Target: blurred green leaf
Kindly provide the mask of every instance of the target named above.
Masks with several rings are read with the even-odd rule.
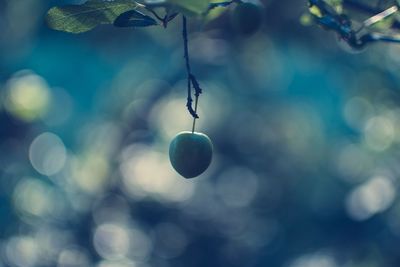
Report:
[[[223,13],[227,11],[227,8],[225,7],[217,7],[212,9],[206,14],[205,19],[205,21],[206,23],[211,21],[217,18],[223,14]]]
[[[119,27],[142,27],[153,26],[158,24],[156,20],[151,17],[140,12],[135,10],[131,10],[121,14],[114,22],[114,26]]]
[[[68,5],[61,7],[55,7],[50,9],[47,15],[46,20],[50,28],[61,31],[73,33],[80,33],[88,31],[100,24],[112,24],[122,13],[136,9],[139,5],[135,2],[128,0],[116,0],[112,1],[94,0],[90,0],[81,5]]]
[[[206,23],[211,21],[219,17],[227,11],[229,6],[233,3],[229,2],[224,2],[220,0],[210,0],[208,12],[206,14],[204,18]]]
[[[187,15],[200,15],[207,11],[207,10],[209,6],[210,0],[167,0],[167,2],[174,5],[180,9],[181,11]]]

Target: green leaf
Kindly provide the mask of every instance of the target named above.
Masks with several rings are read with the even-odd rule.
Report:
[[[206,23],[211,21],[217,18],[223,14],[223,13],[227,11],[227,9],[228,8],[219,6],[212,9],[205,15],[205,19],[204,17]]]
[[[187,15],[200,15],[207,11],[209,6],[210,0],[167,0],[167,2],[173,5],[174,5]]]
[[[138,11],[134,10],[130,10],[118,16],[114,22],[114,26],[119,27],[144,27],[158,25],[157,21],[153,19],[153,18]]]
[[[68,5],[61,7],[55,7],[50,9],[47,15],[46,21],[50,28],[61,31],[73,33],[82,33],[90,30],[101,24],[112,24],[116,19],[121,14],[139,7],[139,6],[136,2],[128,0],[112,0],[114,1],[106,0],[89,0],[81,5]]]

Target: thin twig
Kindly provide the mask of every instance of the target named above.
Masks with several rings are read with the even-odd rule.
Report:
[[[199,98],[200,97],[196,96],[195,101],[195,113],[197,113],[198,102]],[[196,118],[193,118],[192,131],[192,133],[194,133],[196,124]]]
[[[187,25],[187,20],[185,16],[184,15],[182,16],[183,20],[183,31],[184,49],[184,54],[186,66],[188,76],[188,80],[191,74],[190,59],[189,60],[188,43]]]
[[[187,103],[186,105],[190,114],[192,115],[193,119],[193,123],[192,132],[194,132],[195,128],[196,119],[200,118],[199,117],[197,113],[198,101],[199,97],[202,92],[202,91],[196,78],[192,73],[191,70],[188,45],[187,21],[186,17],[183,14],[182,19],[183,17],[182,23],[183,21],[183,32],[182,30],[184,45],[184,52],[185,64],[187,72]],[[193,110],[192,102],[193,104],[192,93],[192,85],[195,91],[195,107]]]

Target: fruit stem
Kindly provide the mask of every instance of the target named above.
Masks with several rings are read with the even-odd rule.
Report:
[[[195,110],[194,110],[197,115],[198,101],[199,97],[200,96],[196,95],[195,100]],[[198,118],[194,117],[193,119],[192,132],[193,133],[194,133],[196,124],[196,119]]]

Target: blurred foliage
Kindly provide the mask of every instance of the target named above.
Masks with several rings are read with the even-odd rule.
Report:
[[[265,1],[263,26],[253,35],[245,37],[232,26],[232,7],[208,24],[192,19],[190,27],[190,45],[193,67],[204,89],[199,108],[198,130],[210,136],[214,143],[215,157],[209,169],[198,179],[186,180],[174,173],[168,159],[168,145],[175,134],[191,128],[191,118],[186,109],[185,75],[180,23],[172,22],[168,28],[120,29],[104,26],[79,36],[49,30],[43,19],[48,9],[54,5],[82,3],[77,1],[0,0],[0,230],[0,266],[31,267],[60,266],[128,267],[233,266],[331,267],[390,267],[400,265],[400,204],[397,191],[399,181],[400,113],[400,46],[383,44],[372,45],[361,54],[349,54],[336,45],[335,36],[320,29],[301,26],[300,16],[308,10],[305,2],[298,0]]]
[[[55,7],[49,10],[47,17],[48,26],[55,29],[73,33],[81,33],[92,29],[100,24],[113,24],[120,14],[138,8],[138,3],[128,0],[109,1],[95,0],[90,0],[80,5],[68,5],[61,7]]]
[[[80,33],[88,31],[101,24],[112,24],[118,27],[143,27],[159,25],[166,27],[168,23],[175,18],[178,12],[190,16],[206,14],[212,4],[218,7],[220,3],[208,0],[147,0],[143,1],[123,0],[114,0],[110,1],[98,0],[89,0],[80,4],[56,6],[50,9],[47,14],[47,23],[50,28],[61,31],[73,33]],[[155,10],[163,9],[165,14],[162,18]],[[227,1],[226,6],[231,4],[235,1]],[[150,14],[148,15],[142,13],[141,10]],[[225,3],[221,2],[223,7]],[[161,22],[157,23],[156,19]],[[218,15],[214,12],[214,16]]]

